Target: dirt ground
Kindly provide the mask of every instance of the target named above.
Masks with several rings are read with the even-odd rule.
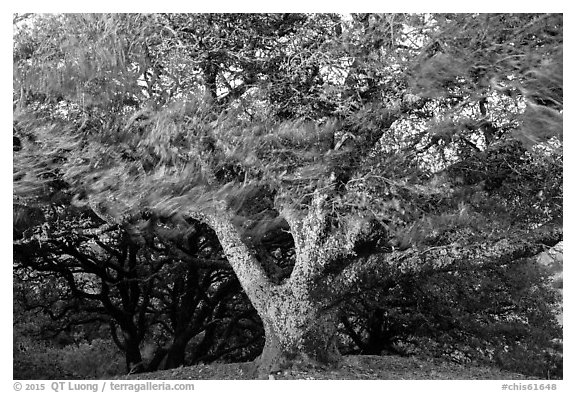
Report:
[[[421,379],[434,380],[479,380],[504,379],[508,380],[521,379],[536,379],[520,374],[504,371],[494,368],[462,365],[434,359],[421,359],[414,357],[384,356],[345,356],[341,367],[335,370],[315,368],[301,369],[297,367],[283,371],[268,377],[269,379],[332,380],[414,380]],[[158,380],[236,380],[254,379],[253,363],[243,363],[217,364],[197,365],[169,370],[125,376],[121,379]]]

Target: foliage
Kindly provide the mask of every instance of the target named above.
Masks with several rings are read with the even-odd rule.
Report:
[[[430,173],[417,165],[422,159],[440,161],[467,160],[466,150],[479,151],[518,128],[525,113],[521,107],[538,94],[545,95],[538,105],[550,103],[549,111],[557,110],[561,100],[556,91],[561,87],[561,69],[557,69],[561,22],[557,16],[443,15],[428,17],[357,15],[348,23],[333,15],[246,15],[241,22],[234,15],[205,15],[121,16],[67,16],[48,23],[64,23],[63,37],[89,37],[88,22],[105,36],[88,47],[71,43],[67,46],[100,54],[104,57],[74,62],[85,53],[63,52],[76,72],[90,74],[95,67],[115,77],[109,81],[119,86],[143,84],[139,92],[122,93],[138,103],[113,109],[111,100],[93,98],[109,111],[105,118],[98,119],[90,107],[82,104],[79,96],[62,97],[56,106],[66,105],[67,123],[45,131],[46,142],[59,144],[42,154],[53,160],[65,153],[68,159],[57,170],[75,195],[87,194],[100,201],[116,198],[116,206],[106,206],[115,218],[147,209],[170,215],[185,206],[196,205],[201,208],[234,193],[244,193],[242,186],[269,182],[277,196],[296,204],[308,204],[311,190],[324,187],[347,190],[331,199],[335,211],[347,212],[346,206],[356,206],[362,215],[367,210],[388,217],[392,210],[369,204],[384,191],[399,199],[392,187],[372,189],[370,176],[375,175],[400,183],[414,183],[429,192]],[[339,92],[327,100],[333,104],[348,96],[345,110],[299,112],[298,107],[315,101],[319,93],[308,84]],[[51,123],[50,118],[35,119],[43,108],[55,107],[45,102],[17,115],[22,129],[34,128],[38,121]],[[296,114],[245,116],[245,111],[258,100],[273,110],[286,111],[287,106]],[[162,85],[164,79],[177,79],[186,63],[198,79],[169,87]],[[58,63],[61,49],[39,46],[33,56],[49,55]],[[222,107],[219,99],[234,100],[239,91],[258,90],[258,99],[248,96]],[[427,128],[427,135],[398,129],[404,120]],[[173,99],[163,102],[152,100],[152,81]],[[36,82],[25,75],[15,78],[25,91],[37,91]],[[544,90],[537,78],[542,74],[555,81],[553,90]],[[38,185],[45,175],[36,175],[25,165],[28,181]],[[379,141],[388,154],[365,157]],[[307,83],[296,81],[309,65],[314,70]],[[329,77],[338,67],[349,74],[345,80]],[[92,132],[79,136],[69,120]],[[72,86],[86,96],[92,94],[81,82]],[[512,80],[504,87],[494,84],[494,78]],[[141,24],[136,37],[130,37],[133,23]],[[537,43],[530,40],[535,31],[543,35]],[[416,146],[420,157],[405,157]],[[86,140],[79,145],[69,143],[79,137]],[[410,208],[413,191],[402,208]],[[288,86],[296,94],[277,91]],[[60,90],[48,90],[50,95],[61,96]],[[508,89],[518,91],[512,101]],[[354,99],[352,91],[366,91]],[[336,123],[325,120],[330,116],[340,120]],[[59,80],[49,74],[43,80]],[[139,78],[151,78],[145,86]],[[117,78],[126,73],[127,82]],[[354,64],[346,64],[347,59],[356,59]],[[22,109],[26,96],[19,98]],[[106,37],[119,37],[112,43]],[[450,126],[449,118],[458,119]]]
[[[499,283],[513,301],[526,289],[507,276],[495,278],[496,272],[559,242],[562,236],[562,74],[563,18],[556,14],[456,14],[390,15],[218,14],[35,15],[14,25],[14,232],[18,263],[37,271],[58,272],[67,283],[73,297],[100,302],[134,341],[135,353],[146,338],[164,347],[173,338],[172,348],[183,348],[195,336],[199,341],[195,360],[238,346],[237,357],[252,357],[247,347],[259,348],[260,326],[223,257],[225,242],[228,260],[247,250],[272,285],[283,286],[297,270],[317,275],[308,279],[323,285],[322,299],[338,302],[363,286],[371,275],[398,285],[403,273],[417,274],[390,301],[401,301],[406,292],[431,286],[429,297],[411,301],[438,302],[433,315],[458,314],[457,332],[474,331],[473,298],[454,305],[458,293]],[[210,231],[227,219],[240,234],[233,243]],[[507,327],[497,331],[503,341],[515,333],[529,338],[538,331],[510,331]],[[244,264],[234,270],[245,289],[260,278],[243,276]],[[441,292],[436,282],[448,278],[454,292]],[[199,325],[187,325],[194,309],[201,316]],[[454,276],[433,273],[454,267]],[[537,305],[520,303],[522,313]],[[524,284],[539,281],[527,267],[531,279]],[[77,276],[91,275],[79,286]],[[249,323],[238,316],[252,313]],[[182,353],[173,354],[181,365]],[[456,338],[466,345],[468,336]],[[131,318],[114,318],[126,312]]]
[[[62,359],[62,369],[73,373],[79,378],[87,379],[100,378],[108,378],[122,373],[124,368],[124,360],[121,352],[112,344],[111,340],[106,340],[98,339],[89,343],[85,342],[75,345],[70,345],[58,350]]]
[[[89,343],[85,342],[78,344],[73,344],[62,347],[57,347],[16,334],[13,352],[14,358],[13,373],[14,379],[84,379],[107,378],[121,374],[124,367],[121,352],[108,340],[96,339]]]
[[[562,359],[557,340],[562,338],[562,328],[555,317],[562,302],[557,293],[549,284],[549,274],[535,261],[519,261],[509,265],[452,270],[423,275],[407,275],[390,282],[385,286],[378,286],[347,301],[343,322],[344,331],[352,340],[353,347],[361,353],[372,354],[390,353],[415,354],[445,358],[462,363],[478,362],[489,364],[497,364],[505,369],[543,378],[562,378]]]

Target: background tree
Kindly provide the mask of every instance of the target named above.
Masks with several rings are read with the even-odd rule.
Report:
[[[351,297],[346,303],[342,317],[343,331],[350,339],[344,349],[345,353],[419,355],[445,358],[461,363],[478,363],[493,364],[528,375],[538,375],[543,378],[562,378],[561,346],[557,340],[562,336],[561,327],[556,323],[557,308],[550,306],[561,304],[557,291],[550,286],[548,272],[535,261],[518,260],[508,265],[441,271],[423,275],[415,274],[402,276]]]
[[[64,182],[71,198],[87,206],[110,225],[135,224],[144,212],[154,218],[146,229],[157,230],[157,218],[183,226],[199,221],[213,230],[238,280],[262,320],[267,340],[259,362],[262,374],[296,362],[331,364],[340,360],[336,344],[340,305],[346,295],[357,290],[369,276],[414,272],[428,274],[440,269],[502,265],[536,254],[562,240],[561,223],[562,15],[486,15],[353,15],[350,20],[331,15],[247,15],[243,16],[189,15],[60,16],[39,21],[17,35],[15,50],[15,91],[20,93],[16,106],[17,132],[23,152],[43,148],[40,160],[29,153],[16,166],[15,194],[39,204],[37,195],[56,180]],[[516,181],[529,179],[537,167],[555,172],[549,200],[537,202],[527,189],[512,189]],[[287,266],[278,265],[271,250],[261,251],[266,233],[289,231]],[[57,25],[64,36],[40,45],[35,40]],[[491,172],[475,173],[486,162]],[[534,208],[528,214],[521,206]]]
[[[127,232],[113,228],[103,233],[86,228],[90,220],[73,220],[60,213],[56,222],[47,217],[38,225],[32,225],[18,235],[21,239],[15,243],[15,286],[17,304],[30,312],[41,312],[49,316],[49,321],[36,323],[41,327],[41,336],[45,338],[56,337],[69,343],[102,337],[102,325],[109,325],[108,332],[125,355],[127,371],[132,372],[176,367],[184,364],[189,341],[203,333],[203,339],[195,345],[187,363],[194,363],[205,357],[215,359],[235,351],[245,350],[246,345],[255,343],[261,336],[253,333],[251,338],[246,332],[260,332],[257,318],[240,293],[239,284],[222,258],[218,259],[219,245],[209,233],[204,234],[194,228],[186,234],[179,234],[181,244],[178,253],[170,252],[165,243],[173,246],[175,242],[173,231],[164,231],[173,238],[159,242],[157,238],[131,238]],[[159,348],[152,359],[144,359],[142,353],[145,342],[157,339]],[[232,342],[240,323],[244,325],[243,335],[249,341]],[[227,332],[221,337],[214,333],[219,330]],[[89,333],[91,329],[96,329],[97,335]]]

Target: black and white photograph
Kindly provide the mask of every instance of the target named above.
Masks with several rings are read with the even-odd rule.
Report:
[[[39,13],[12,13],[13,106],[12,199],[12,386],[14,391],[211,390],[202,388],[201,381],[244,380],[299,380],[317,387],[312,381],[489,380],[493,391],[520,390],[562,391],[563,374],[563,21],[563,13],[457,13],[219,12]]]

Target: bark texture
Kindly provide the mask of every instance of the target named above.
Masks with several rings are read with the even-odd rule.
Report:
[[[289,282],[276,290],[268,299],[268,306],[259,312],[263,321],[266,339],[265,346],[258,362],[258,372],[260,377],[287,368],[300,365],[304,366],[335,365],[339,362],[341,357],[336,344],[336,331],[338,315],[337,310],[332,308],[324,308],[324,303],[321,299],[307,298],[302,298],[296,295],[302,291],[294,291],[293,286]]]
[[[355,218],[337,233],[330,232],[327,226],[323,203],[326,198],[317,193],[310,208],[304,212],[282,209],[282,214],[290,225],[292,234],[295,240],[296,262],[290,278],[280,284],[272,283],[255,257],[243,242],[239,233],[232,223],[232,217],[223,210],[217,213],[190,213],[194,218],[202,220],[216,232],[225,253],[244,290],[263,321],[266,340],[264,350],[258,361],[258,375],[265,378],[269,373],[299,364],[316,365],[336,365],[341,358],[336,345],[338,311],[324,289],[326,283],[320,279],[332,260],[351,254],[355,238],[360,232],[361,225]]]
[[[479,265],[493,263],[506,263],[512,260],[535,255],[548,246],[555,244],[562,238],[562,226],[541,227],[527,236],[522,234],[505,238],[492,244],[464,245],[450,245],[421,250],[415,248],[365,257],[355,257],[354,244],[365,230],[366,222],[360,217],[350,216],[336,229],[329,225],[324,204],[326,197],[316,191],[310,206],[305,212],[280,205],[278,209],[288,223],[294,239],[296,260],[291,276],[280,284],[272,283],[258,261],[243,241],[233,222],[233,217],[224,210],[214,213],[191,213],[195,218],[203,221],[215,231],[226,255],[243,288],[262,319],[265,331],[265,346],[258,362],[258,376],[265,377],[270,373],[299,364],[314,365],[336,365],[341,358],[336,345],[336,331],[339,318],[338,305],[343,296],[357,288],[367,275],[382,274],[402,274],[412,271],[428,271],[457,268],[460,263],[473,263]]]

